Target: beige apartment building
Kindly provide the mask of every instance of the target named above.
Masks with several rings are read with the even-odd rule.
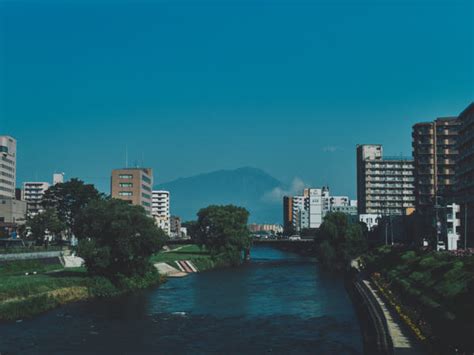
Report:
[[[148,215],[152,217],[152,199],[153,177],[153,172],[151,168],[125,168],[123,169],[116,169],[112,171],[111,186],[111,194],[112,198],[120,199],[128,202],[134,205],[141,206],[145,209]]]
[[[461,121],[455,117],[450,117],[446,118],[439,118],[432,122],[426,122],[418,123],[413,126],[412,136],[413,154],[415,170],[415,190],[416,208],[421,212],[431,209],[435,204],[447,204],[454,196],[454,192],[456,168],[456,163],[458,156],[458,149],[457,145]]]
[[[397,157],[384,157],[382,145],[377,144],[357,145],[357,178],[358,210],[359,214],[390,215],[404,215],[409,210],[414,207],[414,190],[413,161],[411,158]]]

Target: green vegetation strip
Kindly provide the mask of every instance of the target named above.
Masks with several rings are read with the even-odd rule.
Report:
[[[0,320],[13,320],[23,318],[27,318],[67,303],[95,297],[109,297],[133,290],[146,288],[157,284],[162,281],[157,273],[149,273],[143,277],[120,278],[114,283],[104,277],[90,277],[84,268],[74,268],[64,269],[61,264],[44,265],[37,261],[18,261],[0,265]]]
[[[446,252],[430,252],[409,250],[393,247],[383,247],[367,254],[364,258],[367,270],[373,274],[373,279],[384,292],[386,296],[405,320],[410,319],[408,323],[419,339],[426,337],[429,343],[436,347],[440,346],[449,351],[460,348],[464,351],[474,351],[474,340],[472,336],[474,332],[474,302],[474,256],[458,257]]]
[[[227,258],[223,255],[211,255],[207,250],[196,245],[186,245],[173,250],[165,252],[163,251],[152,256],[150,261],[153,263],[166,263],[175,268],[177,268],[175,261],[186,260],[191,261],[196,266],[199,271],[203,271],[218,267],[224,267],[229,265]]]

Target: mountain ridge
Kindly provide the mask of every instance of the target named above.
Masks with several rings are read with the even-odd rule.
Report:
[[[261,169],[247,166],[234,169],[222,169],[180,178],[164,183],[156,185],[155,188],[170,191],[171,214],[179,216],[184,220],[191,220],[196,219],[196,214],[200,209],[212,204],[232,204],[247,208],[251,214],[249,221],[257,223],[281,223],[281,204],[266,198],[274,189],[283,187],[283,183]]]

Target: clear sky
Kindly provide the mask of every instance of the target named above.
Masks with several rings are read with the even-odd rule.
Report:
[[[474,2],[470,0],[412,0],[342,1],[254,0],[84,1],[0,1],[0,133],[15,136],[18,141],[18,182],[29,180],[50,180],[53,171],[65,171],[68,177],[81,177],[108,192],[110,170],[125,165],[125,147],[129,146],[129,162],[154,167],[158,183],[211,170],[256,166],[287,183],[295,177],[314,185],[329,184],[334,193],[355,195],[355,145],[359,143],[382,143],[388,155],[411,154],[411,125],[416,122],[460,113],[474,98]]]

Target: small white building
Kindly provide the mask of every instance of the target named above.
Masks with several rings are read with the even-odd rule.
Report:
[[[64,183],[64,173],[54,173],[53,176],[53,185],[58,185],[56,184]]]
[[[379,214],[360,214],[359,217],[359,221],[364,223],[366,224],[369,231],[374,230],[372,229],[379,225],[378,224],[382,216]]]
[[[460,238],[460,233],[461,221],[459,217],[460,209],[460,205],[456,204],[452,204],[447,206],[447,250],[458,250],[458,242]]]
[[[34,216],[39,213],[43,211],[42,205],[43,196],[45,192],[50,188],[50,184],[46,182],[23,182],[23,200],[27,202],[27,212],[30,217]]]
[[[171,232],[170,213],[170,195],[169,191],[157,190],[152,191],[152,215],[155,220],[156,225],[164,231],[169,237]]]

